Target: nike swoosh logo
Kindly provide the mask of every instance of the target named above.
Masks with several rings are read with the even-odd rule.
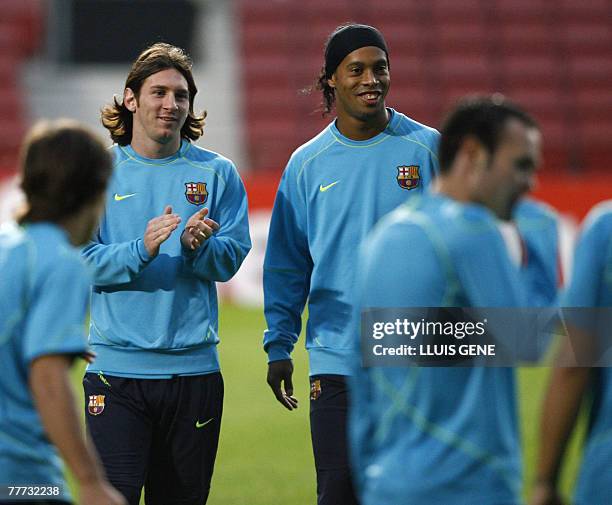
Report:
[[[200,421],[198,419],[195,424],[197,430],[203,427],[213,421],[214,418],[210,418],[210,419],[202,423],[198,422]]]
[[[120,195],[116,193],[114,195],[114,200],[117,201],[121,201],[125,199],[129,198],[136,195],[137,193],[128,194],[124,195]]]
[[[339,180],[332,183],[325,186],[324,186],[321,184],[319,188],[320,192],[324,192],[340,182]]]

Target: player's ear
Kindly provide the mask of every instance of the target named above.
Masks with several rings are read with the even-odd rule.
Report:
[[[333,89],[335,89],[336,85],[336,83],[335,72],[327,81],[328,85]]]
[[[486,148],[476,137],[469,135],[464,139],[460,148],[460,152],[464,155],[471,167],[478,168],[486,166],[488,155]]]
[[[125,88],[124,92],[123,103],[126,108],[131,112],[135,112],[137,105],[137,99],[135,94],[131,88]]]

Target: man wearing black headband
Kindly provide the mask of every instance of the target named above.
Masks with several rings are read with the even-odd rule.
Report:
[[[307,300],[309,311],[306,344],[309,353],[311,386],[310,407],[311,430],[317,475],[318,505],[352,505],[357,503],[349,471],[346,437],[347,399],[346,377],[351,374],[357,314],[354,310],[356,278],[355,259],[361,243],[382,216],[424,190],[432,180],[438,167],[436,153],[439,133],[384,105],[390,81],[388,49],[382,34],[371,26],[351,24],[339,27],[332,33],[326,45],[324,66],[318,80],[318,89],[322,90],[325,113],[330,113],[335,103],[337,118],[317,136],[294,152],[283,175],[274,205],[264,266],[265,313],[268,325],[263,345],[269,359],[268,382],[279,402],[289,410],[297,408],[298,401],[293,397],[291,353],[301,331],[301,315]],[[406,261],[417,261],[406,250]]]

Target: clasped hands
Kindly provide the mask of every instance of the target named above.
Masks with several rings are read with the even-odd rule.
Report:
[[[148,254],[152,258],[158,255],[161,244],[167,240],[173,231],[177,228],[181,221],[180,215],[172,213],[172,206],[166,206],[162,215],[155,217],[148,222],[144,235],[144,244]],[[193,251],[197,249],[219,229],[219,224],[215,221],[207,217],[209,210],[208,208],[204,208],[197,211],[189,218],[181,235],[181,243],[184,248]]]

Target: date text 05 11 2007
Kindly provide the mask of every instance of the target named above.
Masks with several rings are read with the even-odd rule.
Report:
[[[7,499],[31,499],[37,497],[43,498],[48,497],[56,497],[60,495],[62,490],[59,486],[51,485],[29,485],[0,485],[0,500]]]

